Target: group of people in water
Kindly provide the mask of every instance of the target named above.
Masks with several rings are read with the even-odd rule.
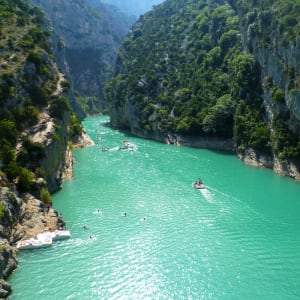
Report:
[[[82,228],[85,230],[88,230],[89,229],[88,226],[84,225],[83,226]],[[127,217],[128,216],[127,212],[125,212],[121,215],[124,217]],[[141,217],[141,221],[146,221],[147,219],[145,215],[142,219]],[[96,213],[100,214],[101,212],[98,208],[96,212]],[[90,239],[94,239],[94,236],[90,235],[89,238]]]
[[[146,221],[146,216],[145,216],[140,220],[145,221]],[[128,216],[126,212],[124,212],[123,216],[126,217]]]

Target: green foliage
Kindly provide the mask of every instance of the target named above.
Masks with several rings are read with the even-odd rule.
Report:
[[[3,204],[1,202],[0,205],[0,219],[4,217],[5,212],[5,208]]]
[[[4,139],[12,145],[10,146],[15,146],[18,138],[18,132],[16,128],[16,126],[14,122],[9,120],[3,120],[1,121],[0,122],[0,140]]]
[[[30,7],[26,0],[0,0],[0,109],[0,162],[1,168],[9,180],[16,183],[19,192],[32,192],[38,194],[40,187],[35,181],[35,177],[46,177],[45,171],[40,167],[41,161],[45,154],[45,150],[42,144],[33,142],[28,138],[19,138],[25,136],[38,121],[41,113],[52,113],[54,117],[63,118],[65,112],[71,110],[67,101],[63,96],[52,96],[56,93],[59,78],[53,57],[49,52],[49,33],[44,30],[45,26],[44,17],[39,9]],[[65,83],[63,87],[66,92],[69,87]]]
[[[274,87],[272,91],[272,96],[273,100],[277,103],[285,103],[285,99],[284,92],[282,90],[275,87]]]
[[[66,98],[57,96],[54,96],[52,100],[50,106],[50,112],[52,116],[58,118],[62,120],[66,112],[71,110],[70,106]]]
[[[23,139],[23,145],[18,154],[17,159],[18,163],[20,163],[20,165],[25,166],[30,162],[33,164],[43,158],[45,154],[44,147],[45,146],[40,143],[33,142],[28,138],[27,137]]]
[[[51,199],[51,195],[48,190],[49,189],[43,188],[40,191],[40,197],[41,201],[45,203],[46,204],[50,204],[52,200]]]
[[[78,96],[80,97],[76,97],[76,99],[80,105],[83,109],[86,114],[91,115],[98,114],[100,110],[99,101],[99,100],[97,97],[93,96]]]
[[[38,105],[44,106],[47,105],[47,104],[50,99],[50,95],[45,91],[46,90],[37,86],[31,86],[33,87],[29,88],[29,92],[30,98],[33,104]]]
[[[70,137],[73,137],[80,134],[82,132],[83,128],[83,127],[80,121],[76,115],[74,114],[72,114],[70,118],[69,129],[69,133]]]
[[[300,159],[300,141],[299,137],[295,134],[285,125],[281,119],[277,118],[275,118],[273,122],[273,126],[274,130],[272,134],[272,138],[273,148],[278,157],[283,160],[286,159]]]
[[[230,95],[225,95],[218,99],[217,104],[211,108],[209,110],[207,114],[203,120],[203,131],[208,134],[215,135],[222,137],[228,138],[232,137],[233,133],[232,131],[234,120],[233,122],[234,114],[234,107],[233,102]]]
[[[17,179],[17,187],[20,192],[31,192],[34,186],[34,174],[29,170],[25,168],[20,168]]]
[[[258,87],[260,82],[260,75],[257,64],[253,55],[249,54],[239,54],[232,60],[231,65],[231,69],[234,75],[237,84],[241,87],[252,90]]]
[[[10,161],[14,160],[16,156],[15,152],[15,148],[12,146],[10,142],[9,142],[5,139],[1,139],[0,142],[0,159],[4,164],[8,164]]]
[[[233,114],[228,107],[234,107],[235,98],[231,98],[231,104],[225,107],[221,104],[214,106],[223,95],[230,95],[232,87],[231,79],[229,75],[230,62],[240,50],[240,45],[238,21],[235,13],[229,5],[219,5],[213,1],[212,2],[191,0],[192,1],[167,1],[138,21],[120,49],[117,61],[117,74],[105,88],[106,98],[112,109],[122,106],[131,105],[137,107],[140,114],[136,116],[144,129],[158,129],[163,132],[176,132],[191,135],[212,134],[222,137],[232,137]],[[226,125],[222,127],[221,122],[228,122]],[[209,116],[203,119],[209,111]]]
[[[248,147],[267,153],[271,152],[270,131],[266,123],[261,120],[261,113],[259,109],[248,105],[241,101],[237,107],[235,116],[234,133],[234,139],[240,150]]]
[[[10,161],[7,166],[4,167],[4,170],[10,180],[12,180],[16,178],[19,174],[20,170],[20,166],[18,165],[16,161]]]

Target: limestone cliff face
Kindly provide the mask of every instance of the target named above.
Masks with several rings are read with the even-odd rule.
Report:
[[[30,0],[31,4],[40,7],[44,12],[49,20],[53,30],[60,36],[65,48],[65,56],[68,67],[75,90],[81,95],[102,98],[102,85],[111,77],[117,50],[123,37],[129,29],[132,21],[119,12],[114,12],[99,1],[96,4],[92,1],[82,1],[60,0],[47,1],[39,0]]]
[[[236,1],[230,1],[239,16],[242,41],[244,50],[254,55],[260,67],[262,87],[261,88],[261,95],[265,109],[267,122],[273,133],[276,129],[274,126],[274,120],[279,119],[296,136],[300,137],[300,90],[299,86],[300,70],[300,42],[299,37],[294,37],[288,36],[288,32],[284,32],[276,20],[277,11],[269,7],[259,13],[255,7],[250,5],[247,9]],[[291,177],[300,181],[300,165],[298,160],[280,158],[274,153],[267,156],[252,149],[245,149],[244,153],[239,153],[239,157],[246,163],[251,165],[268,167],[274,170],[278,174]]]
[[[284,40],[284,33],[280,32],[279,25],[271,27],[271,24],[262,24],[263,13],[258,13],[254,8],[245,15],[245,11],[241,10],[239,6],[233,0],[237,12],[240,18],[243,46],[246,51],[252,53],[259,63],[261,70],[261,77],[263,85],[263,91],[262,96],[266,107],[269,120],[272,121],[274,116],[280,116],[293,132],[300,134],[300,92],[297,81],[300,75],[300,42],[299,38]],[[274,88],[281,90],[283,94],[282,102],[277,103],[273,96]],[[269,23],[272,23],[272,18],[276,18],[275,14],[269,17]]]
[[[68,144],[68,125],[69,115],[67,112],[62,120],[52,119],[47,112],[44,112],[40,115],[38,124],[32,127],[28,131],[28,137],[35,143],[39,143],[44,145],[45,149],[45,154],[43,158],[40,162],[41,167],[45,170],[46,176],[47,185],[50,192],[57,191],[61,186],[63,178],[63,174]]]

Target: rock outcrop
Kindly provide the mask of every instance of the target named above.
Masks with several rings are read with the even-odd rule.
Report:
[[[237,155],[242,161],[248,165],[255,167],[262,167],[271,169],[278,175],[290,177],[300,182],[300,163],[295,161],[290,160],[286,160],[282,161],[274,154],[270,155],[263,154],[256,151],[248,147],[247,149]]]
[[[87,147],[90,147],[95,145],[95,143],[89,136],[84,129],[83,129],[80,135],[77,136],[72,139],[73,144],[73,148],[76,149]]]
[[[4,186],[10,183],[2,177],[0,183],[0,237],[0,299],[8,297],[11,292],[11,286],[5,281],[16,268],[18,263],[17,258],[18,251],[14,246],[17,241],[19,240],[37,236],[37,234],[47,231],[53,231],[57,229],[62,229],[65,227],[65,223],[59,214],[52,207],[47,207],[39,200],[29,194],[25,194],[20,197],[17,192],[13,190],[13,186],[10,188]]]

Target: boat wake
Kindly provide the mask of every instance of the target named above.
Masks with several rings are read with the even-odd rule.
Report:
[[[206,200],[207,202],[212,203],[214,202],[214,197],[212,193],[208,188],[207,185],[205,189],[199,189],[200,192]]]

